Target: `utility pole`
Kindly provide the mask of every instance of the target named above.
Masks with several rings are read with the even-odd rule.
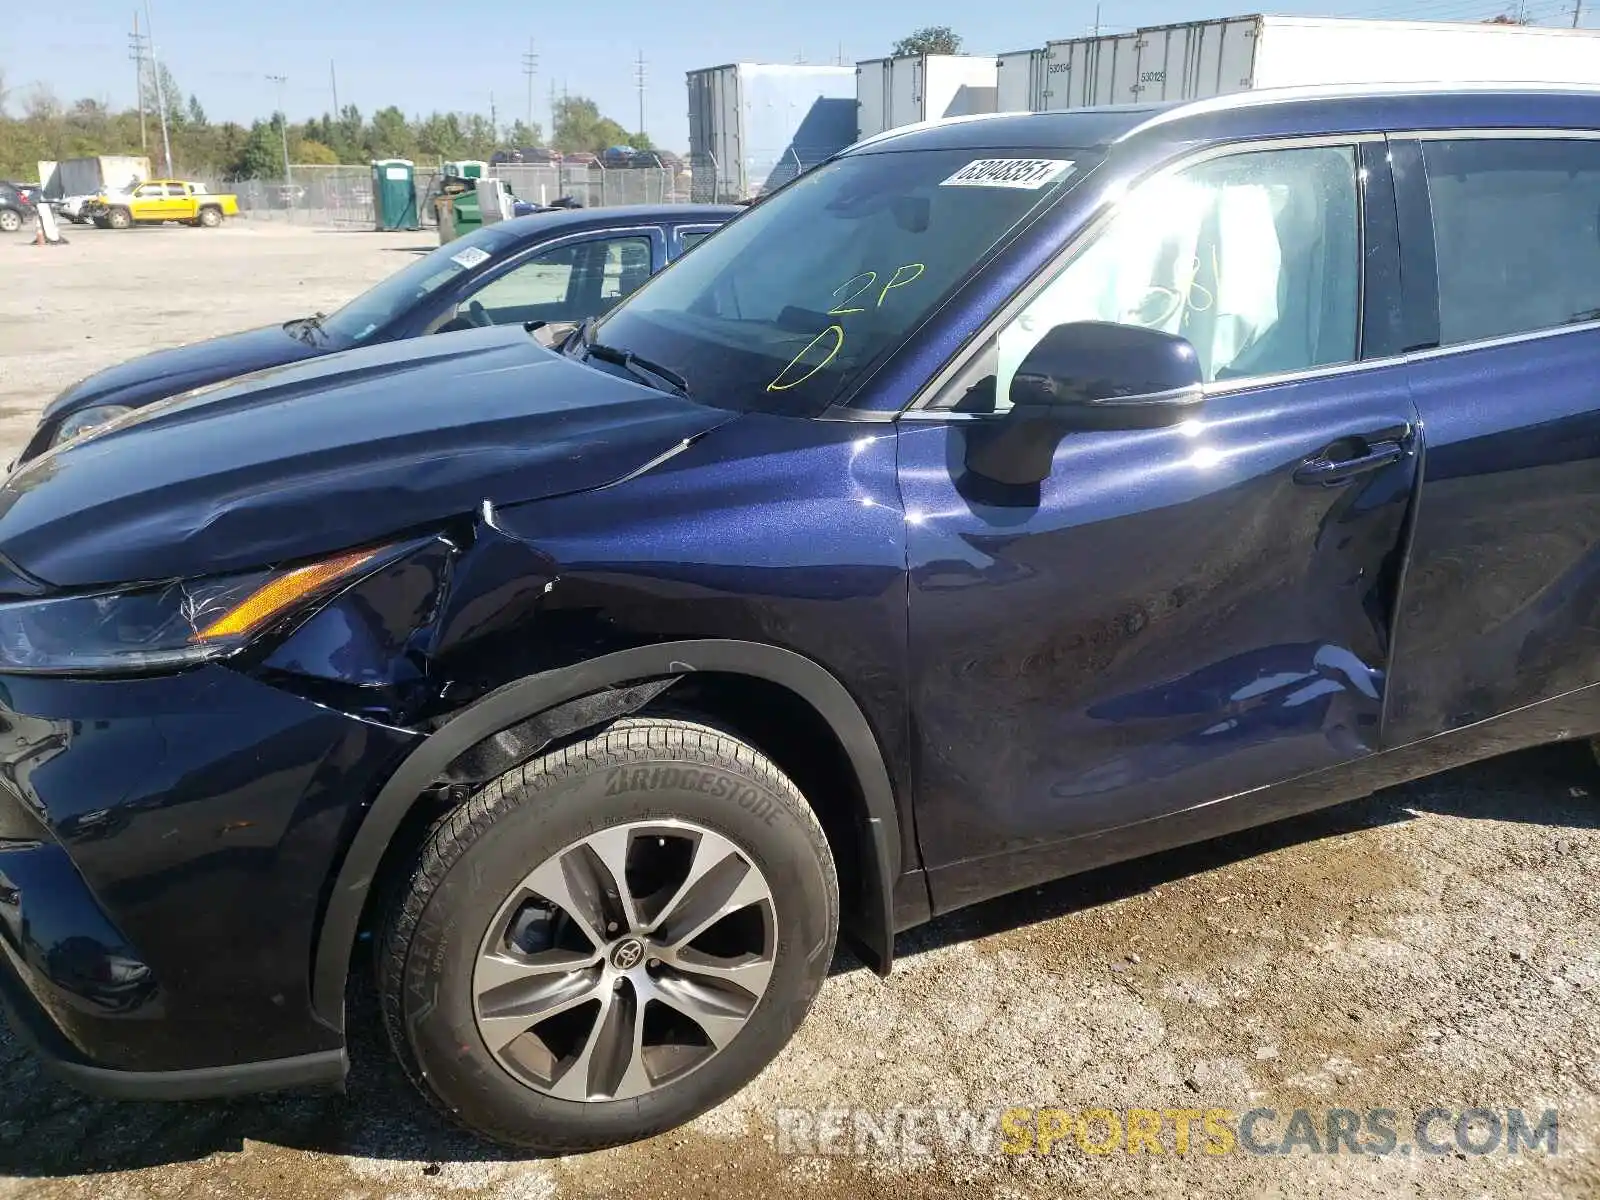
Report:
[[[167,119],[167,110],[159,61],[155,47],[149,0],[145,1],[146,28],[149,44],[150,69],[155,82],[166,169],[166,175],[169,179],[174,173]]]
[[[293,183],[289,159],[289,152],[287,136],[287,117],[284,100],[284,90],[288,78],[283,75],[268,74],[265,78],[277,85],[278,115],[282,140],[285,184]]]
[[[146,38],[140,32],[138,11],[134,10],[133,25],[129,43],[130,59],[136,63],[136,95],[139,114],[142,153],[148,154],[148,146],[144,92],[145,67],[144,66]]]
[[[339,117],[340,111],[337,89],[337,81],[334,61],[330,59],[330,80],[332,96],[333,111],[333,115],[336,120]]]
[[[538,56],[534,50],[534,39],[530,37],[528,51],[522,55],[522,68],[527,80],[527,108],[526,121],[527,127],[531,133],[534,120],[534,83],[538,67]]]
[[[635,79],[638,96],[639,115],[638,128],[638,133],[645,134],[645,101],[647,70],[647,65],[641,48],[637,55],[635,67]]]
[[[497,111],[494,93],[491,91],[489,95],[490,116],[491,126],[491,135],[493,140],[498,141],[498,130]]]
[[[551,123],[546,138],[546,144],[551,147],[555,147],[556,125],[557,97],[556,83],[552,77],[550,84],[550,105]]]
[[[1095,14],[1093,30],[1093,36],[1097,38],[1100,34],[1101,20],[1101,5],[1097,3],[1095,9]]]
[[[1574,6],[1572,22],[1572,28],[1579,28],[1582,9],[1582,0],[1574,0]]]

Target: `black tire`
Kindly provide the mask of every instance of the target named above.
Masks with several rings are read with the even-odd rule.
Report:
[[[788,1042],[816,997],[831,962],[839,918],[838,882],[828,842],[813,811],[787,777],[753,747],[702,725],[677,720],[627,719],[595,736],[507,772],[436,824],[408,880],[395,893],[377,955],[379,993],[390,1043],[410,1079],[442,1113],[474,1133],[508,1146],[557,1154],[591,1150],[638,1140],[686,1122],[732,1095],[767,1065]],[[490,923],[527,873],[546,857],[591,834],[621,823],[670,819],[693,822],[728,839],[764,876],[777,903],[772,976],[742,1029],[717,1053],[688,1073],[629,1100],[561,1100],[520,1082],[490,1054],[476,1023],[472,985],[474,965]],[[657,763],[681,768],[666,776],[652,769]]]
[[[201,209],[198,215],[198,225],[207,228],[217,228],[222,224],[223,218],[221,210],[213,205]]]
[[[0,231],[14,233],[21,229],[22,223],[21,213],[14,209],[6,207],[0,209]]]
[[[130,211],[123,208],[114,208],[109,211],[106,220],[109,228],[121,230],[129,228],[133,224]]]

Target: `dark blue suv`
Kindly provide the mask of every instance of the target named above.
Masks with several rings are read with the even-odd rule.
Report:
[[[752,207],[604,317],[557,341],[547,329],[489,328],[351,351],[184,395],[118,419],[25,465],[0,488],[0,938],[13,1025],[72,1081],[112,1096],[186,1097],[343,1080],[346,977],[365,928],[392,1047],[418,1086],[458,1121],[505,1144],[566,1150],[640,1138],[728,1097],[779,1051],[809,1008],[842,933],[877,970],[889,970],[895,932],[957,906],[1063,874],[1288,815],[1491,754],[1600,729],[1600,92],[1425,89],[1251,94],[1179,107],[979,118],[894,132],[850,149]]]

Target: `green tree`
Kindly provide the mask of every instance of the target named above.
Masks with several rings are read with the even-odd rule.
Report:
[[[420,153],[445,159],[461,158],[467,140],[458,115],[454,113],[445,114],[434,112],[418,123],[415,133],[415,146]]]
[[[164,101],[169,129],[184,125],[187,116],[182,92],[171,72],[164,63],[159,63],[147,69],[143,77],[144,108],[153,116],[159,117]]]
[[[511,125],[506,134],[505,143],[512,148],[529,148],[543,145],[542,129],[537,122],[530,124],[519,118]]]
[[[374,113],[370,127],[365,136],[365,147],[370,158],[396,157],[407,158],[414,156],[416,146],[414,134],[404,114],[398,107],[389,106]]]
[[[234,164],[232,173],[241,178],[266,179],[278,177],[282,175],[282,151],[280,138],[275,124],[259,120],[253,123]]]
[[[332,139],[330,143],[344,162],[357,162],[369,158],[363,116],[356,105],[345,105],[335,119]]]
[[[487,160],[497,147],[499,140],[497,131],[488,117],[477,113],[466,114],[462,123],[463,141],[463,156],[475,159]]]
[[[596,103],[587,97],[573,96],[555,101],[553,113],[553,145],[561,151],[584,151],[599,153],[611,145],[627,144],[629,135],[627,130],[617,122],[601,114]]]
[[[339,161],[337,154],[331,147],[317,140],[305,138],[297,138],[291,135],[290,149],[293,162],[314,165],[336,165]]]
[[[199,127],[204,127],[208,125],[207,116],[197,96],[191,92],[188,99],[186,115],[187,123],[192,126]]]
[[[918,29],[908,36],[894,43],[892,54],[896,56],[922,54],[958,54],[962,52],[963,40],[948,26],[929,26]]]

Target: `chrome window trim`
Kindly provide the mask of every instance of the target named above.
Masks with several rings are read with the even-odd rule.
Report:
[[[899,416],[926,419],[913,414],[946,415],[945,410],[929,410],[929,406],[1005,324],[1012,320],[1089,247],[1113,217],[1122,198],[1135,189],[1215,159],[1265,151],[1317,148],[1331,146],[1355,149],[1364,144],[1381,143],[1396,135],[1376,132],[1250,139],[1246,141],[1215,143],[1166,162],[1130,183],[1105,185],[1093,215],[1056,257],[980,327],[957,354],[926,382]],[[1207,396],[1259,386],[1265,381],[1279,382],[1322,376],[1332,372],[1370,366],[1385,360],[1358,360],[1352,363],[1330,364],[1272,376],[1260,376],[1205,385]],[[1358,286],[1357,330],[1361,330],[1365,318],[1365,255],[1364,236],[1358,254],[1362,276]],[[1359,176],[1361,162],[1356,154],[1354,164]],[[1004,414],[967,414],[975,417]]]
[[[1390,137],[1396,140],[1441,141],[1469,140],[1600,140],[1600,129],[1520,127],[1468,128],[1422,130],[1391,133]]]
[[[1600,320],[1542,328],[1536,330],[1446,345],[1413,352],[1405,356],[1407,361],[1425,361],[1459,353],[1463,353],[1523,343],[1600,330]]]

